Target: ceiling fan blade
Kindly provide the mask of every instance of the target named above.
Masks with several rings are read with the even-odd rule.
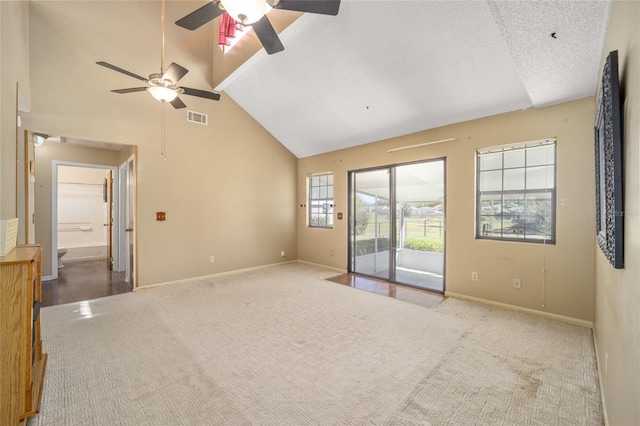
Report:
[[[337,15],[340,7],[340,0],[280,0],[280,3],[274,7],[278,9],[297,11],[328,15]]]
[[[277,34],[266,15],[265,15],[256,22],[252,24],[252,28],[268,54],[273,54],[284,50],[284,47]]]
[[[169,103],[176,109],[186,108],[186,104],[183,103],[179,97],[177,97]]]
[[[216,100],[216,101],[220,99],[220,95],[221,94],[212,92],[196,89],[185,87],[181,87],[183,93],[187,95],[205,98],[209,99]]]
[[[124,74],[129,76],[143,81],[148,82],[147,78],[138,75],[118,67],[103,61],[100,61],[95,63],[110,69]]]
[[[214,0],[175,22],[176,25],[190,30],[194,30],[207,23],[225,12],[218,7],[220,1]]]
[[[138,87],[134,88],[130,88],[122,89],[111,90],[111,92],[122,94],[137,92],[139,92],[147,90],[147,87]]]
[[[166,80],[170,80],[174,85],[183,77],[188,73],[187,69],[175,63],[171,63],[171,64],[164,73],[162,78]]]

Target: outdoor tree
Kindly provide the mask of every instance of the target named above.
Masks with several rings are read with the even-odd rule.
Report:
[[[355,234],[360,235],[364,234],[369,224],[370,213],[369,209],[365,206],[363,201],[360,196],[356,196],[355,203]]]

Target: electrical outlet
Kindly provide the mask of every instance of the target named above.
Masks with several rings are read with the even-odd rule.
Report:
[[[214,263],[215,259],[213,255],[211,255],[209,261],[210,259],[210,263]]]
[[[521,279],[519,278],[514,278],[513,281],[513,288],[520,289],[521,287]]]
[[[283,257],[287,257],[285,255],[285,251],[283,251],[285,250],[281,251],[280,256]]]
[[[478,272],[472,272],[471,275],[471,280],[474,281],[478,281]]]
[[[333,257],[334,255],[334,250],[330,250],[330,256]]]

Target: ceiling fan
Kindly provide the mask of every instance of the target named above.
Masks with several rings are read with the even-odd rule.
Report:
[[[145,91],[148,91],[154,98],[163,102],[169,102],[175,109],[185,108],[186,106],[178,96],[182,94],[216,100],[220,99],[220,93],[211,92],[177,85],[178,81],[188,73],[188,70],[176,63],[171,63],[165,71],[164,66],[164,24],[165,4],[164,0],[162,0],[162,14],[161,18],[162,32],[162,39],[160,69],[160,73],[153,73],[147,78],[141,76],[116,66],[103,61],[95,62],[97,64],[145,82],[148,86],[111,90],[112,92],[121,94]]]
[[[337,16],[341,0],[214,0],[177,21],[177,25],[190,30],[194,30],[214,19],[225,12],[238,22],[244,25],[251,25],[260,41],[269,55],[282,51],[284,47],[266,15],[266,5],[276,9]]]

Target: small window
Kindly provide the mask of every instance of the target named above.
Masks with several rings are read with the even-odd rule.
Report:
[[[556,153],[556,142],[554,138],[517,145],[482,149],[477,151],[477,185],[476,238],[546,243],[555,243]]]
[[[333,173],[324,173],[322,174],[314,174],[309,176],[309,227],[329,228],[333,227]]]

